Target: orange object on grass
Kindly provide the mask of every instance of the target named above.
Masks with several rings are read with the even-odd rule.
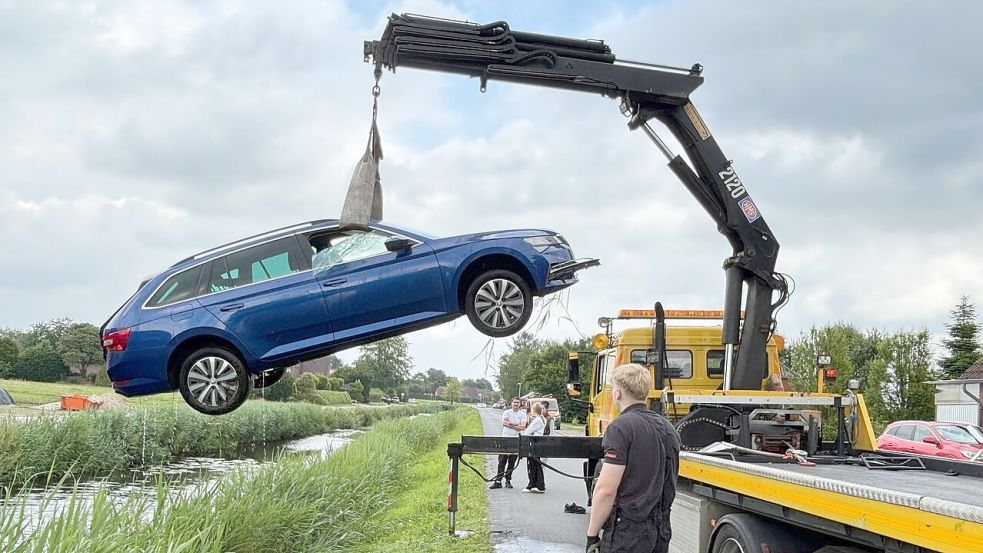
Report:
[[[66,410],[84,410],[92,407],[93,403],[87,396],[81,395],[61,395],[61,409]]]

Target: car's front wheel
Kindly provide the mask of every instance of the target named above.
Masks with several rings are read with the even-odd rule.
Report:
[[[250,376],[243,362],[237,355],[226,349],[215,347],[207,347],[192,352],[183,362],[179,376],[179,389],[186,402],[194,409],[204,414],[215,415],[225,414],[238,408],[246,399],[249,392]]]
[[[505,337],[516,333],[529,321],[532,309],[532,294],[524,279],[511,271],[503,270],[492,270],[479,275],[471,284],[466,293],[466,314],[475,328],[486,335],[494,337]]]

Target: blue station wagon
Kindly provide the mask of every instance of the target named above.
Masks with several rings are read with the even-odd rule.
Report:
[[[251,386],[262,387],[276,383],[288,366],[345,349],[446,322],[465,314],[478,331],[499,338],[516,333],[530,320],[533,297],[552,293],[576,283],[575,272],[598,263],[595,259],[576,259],[564,237],[547,230],[517,230],[472,234],[440,239],[374,222],[364,229],[341,228],[336,220],[320,220],[271,231],[189,257],[141,284],[137,292],[104,324],[101,333],[110,377],[117,392],[129,397],[178,390],[193,408],[207,414],[226,414],[244,402]]]

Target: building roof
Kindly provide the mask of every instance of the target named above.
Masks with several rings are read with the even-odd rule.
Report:
[[[980,358],[963,373],[960,376],[958,380],[979,380],[983,379],[983,358]]]

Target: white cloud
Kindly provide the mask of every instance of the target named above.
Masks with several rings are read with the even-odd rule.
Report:
[[[337,215],[354,163],[364,147],[369,124],[371,67],[361,61],[362,40],[379,37],[387,13],[407,11],[457,18],[518,20],[522,30],[605,38],[619,56],[653,62],[704,63],[706,82],[695,94],[696,103],[783,245],[778,267],[797,278],[798,291],[778,322],[790,337],[809,325],[840,320],[885,328],[925,325],[937,333],[960,294],[983,299],[983,247],[978,214],[983,112],[978,97],[983,71],[972,53],[983,50],[983,38],[972,28],[981,8],[971,3],[940,9],[916,3],[831,4],[822,10],[670,1],[651,5],[582,6],[589,13],[570,21],[548,6],[459,4],[425,1],[366,8],[363,4],[290,2],[274,7],[234,3],[0,5],[0,142],[0,253],[8,270],[0,277],[0,328],[68,315],[99,324],[143,278],[194,252],[246,235],[299,221]],[[640,132],[628,132],[614,101],[594,96],[492,82],[484,95],[474,80],[402,68],[383,77],[380,122],[386,158],[382,164],[387,219],[444,235],[509,227],[549,227],[565,233],[579,255],[598,256],[604,265],[583,273],[566,304],[583,333],[594,333],[596,317],[660,301],[672,307],[717,308],[723,299],[722,259],[731,252],[708,218],[666,168],[664,160]],[[461,376],[483,375],[486,339],[462,320],[408,336],[419,368],[438,367]],[[576,334],[567,322],[550,321],[542,334],[559,338]]]

